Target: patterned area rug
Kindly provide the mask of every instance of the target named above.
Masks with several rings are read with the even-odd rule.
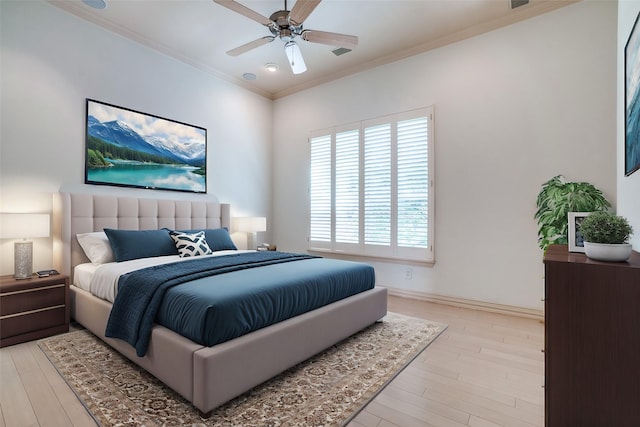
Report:
[[[38,344],[99,424],[103,426],[165,426],[183,425],[208,426],[337,426],[346,424],[408,364],[440,334],[446,329],[445,325],[389,312],[382,322],[377,323],[249,391],[216,409],[209,419],[203,420],[191,404],[87,331],[81,330],[40,340]]]

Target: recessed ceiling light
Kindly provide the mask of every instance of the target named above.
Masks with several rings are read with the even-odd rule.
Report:
[[[243,76],[244,79],[247,80],[254,80],[256,79],[256,75],[252,73],[244,73]]]
[[[265,67],[268,71],[272,72],[274,72],[278,71],[279,67],[279,65],[275,63],[267,63],[266,65],[265,63]]]
[[[105,9],[107,5],[105,1],[103,0],[83,0],[84,3],[89,6],[95,9]]]

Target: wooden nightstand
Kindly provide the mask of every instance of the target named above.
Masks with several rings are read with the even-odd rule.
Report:
[[[17,280],[12,276],[0,276],[0,347],[3,347],[45,337],[60,333],[68,332],[70,317],[69,280],[68,276],[59,274],[43,278],[34,277],[30,279]]]

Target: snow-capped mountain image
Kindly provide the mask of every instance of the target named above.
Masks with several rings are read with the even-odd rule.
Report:
[[[202,166],[205,158],[205,144],[187,141],[173,140],[169,138],[155,135],[145,137],[137,132],[124,122],[119,120],[114,120],[106,122],[101,122],[90,114],[87,121],[87,131],[89,135],[96,137],[107,143],[145,153],[160,156],[176,163],[182,163],[197,166]]]

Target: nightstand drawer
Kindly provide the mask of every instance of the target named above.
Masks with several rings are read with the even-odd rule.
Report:
[[[12,276],[0,276],[0,348],[61,333],[68,332],[70,315],[69,298],[69,277],[61,274],[49,277],[41,278],[34,277],[29,279],[17,280]]]
[[[47,327],[54,327],[66,324],[65,307],[63,303],[63,305],[44,308],[34,311],[30,311],[12,315],[3,316],[2,319],[0,334],[3,339],[43,329],[44,325]]]
[[[66,297],[66,285],[62,283],[39,288],[30,289],[10,292],[0,295],[0,317],[3,318],[8,315],[24,312],[28,312],[44,308],[58,306],[64,306]]]

